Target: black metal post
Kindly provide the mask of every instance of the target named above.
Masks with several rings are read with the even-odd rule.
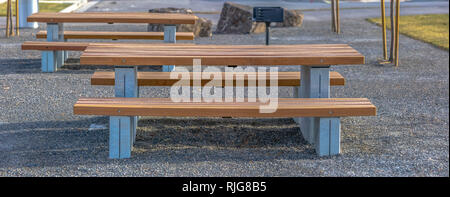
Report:
[[[269,40],[270,38],[269,37],[270,23],[271,22],[265,22],[266,26],[266,45],[269,45]]]

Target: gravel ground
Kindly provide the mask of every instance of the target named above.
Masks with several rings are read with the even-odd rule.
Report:
[[[89,77],[95,70],[77,64],[79,53],[71,53],[72,60],[68,67],[56,73],[40,73],[40,53],[36,51],[20,51],[20,44],[25,40],[33,40],[33,34],[39,30],[23,30],[21,38],[0,39],[0,176],[449,176],[449,52],[400,35],[400,65],[397,69],[391,65],[381,65],[377,63],[382,53],[381,49],[380,28],[367,22],[362,18],[347,18],[342,21],[342,35],[331,34],[329,21],[322,16],[330,15],[328,11],[305,12],[306,17],[302,28],[279,28],[272,31],[272,44],[319,43],[348,43],[366,56],[366,65],[334,66],[347,80],[345,87],[333,87],[331,91],[332,97],[368,97],[378,108],[378,115],[374,117],[354,117],[342,118],[342,155],[330,157],[317,157],[312,146],[307,144],[294,121],[290,119],[275,119],[169,118],[143,117],[139,122],[137,139],[131,159],[115,160],[108,159],[108,142],[107,117],[73,115],[72,108],[77,99],[82,96],[103,97],[114,95],[112,87],[94,87],[89,85]],[[264,35],[215,35],[211,38],[198,38],[195,42],[199,44],[264,44]],[[72,24],[65,29],[77,29],[137,31],[146,31],[145,25],[88,25]],[[145,87],[140,90],[143,97],[168,97],[168,88],[157,88]],[[280,97],[292,96],[292,88],[280,88]],[[299,70],[298,66],[284,66],[280,70]],[[343,16],[356,10],[341,10]]]

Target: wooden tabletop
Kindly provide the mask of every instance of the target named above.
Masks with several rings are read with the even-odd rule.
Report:
[[[80,60],[81,64],[99,65],[132,65],[136,66],[143,65],[184,65],[188,66],[192,65],[194,59],[201,59],[202,65],[214,65],[218,66],[223,65],[301,65],[316,66],[339,65],[364,64],[364,56],[347,44],[313,44],[291,45],[186,45],[156,45],[148,44],[136,45],[119,44],[115,45],[89,45],[81,56]]]
[[[37,13],[33,14],[27,18],[27,22],[34,22],[57,23],[102,23],[141,23],[164,24],[195,24],[196,16],[187,14],[165,13],[125,13],[117,12],[113,13],[105,12],[88,12],[84,13]]]

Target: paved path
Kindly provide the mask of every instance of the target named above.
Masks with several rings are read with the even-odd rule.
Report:
[[[102,1],[97,4],[88,10],[92,12],[114,12],[137,11],[146,12],[150,9],[154,8],[169,7],[181,7],[190,8],[194,11],[213,12],[220,12],[225,1],[218,0],[214,1],[209,0],[187,1],[165,0],[152,0],[150,4],[149,1],[123,0],[115,0],[111,1]],[[284,1],[278,0],[274,1],[262,0],[239,0],[234,2],[241,3],[246,5],[257,6],[281,6],[289,9],[312,10],[324,10],[321,12],[314,11],[316,12],[305,11],[305,17],[309,17],[310,20],[330,20],[329,12],[330,4],[328,4],[323,1],[313,1],[313,4],[308,0],[302,0],[294,2],[290,1]],[[357,18],[380,17],[380,2],[367,3],[349,2],[343,1],[340,5],[342,19],[351,18]],[[401,15],[423,14],[430,13],[448,13],[449,1],[437,1],[429,2],[415,1],[413,2],[401,2]],[[198,16],[207,18],[212,20],[213,24],[217,24],[220,16],[219,14],[197,14]],[[389,3],[386,3],[386,8],[389,9]],[[369,8],[367,9],[360,9],[362,8]],[[341,10],[347,10],[344,12]]]

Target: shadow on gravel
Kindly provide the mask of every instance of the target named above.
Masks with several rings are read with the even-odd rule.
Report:
[[[63,70],[90,70],[105,69],[113,71],[114,66],[110,66],[92,65],[81,65],[80,63],[80,59],[78,58],[69,58],[66,62],[64,66],[63,65]],[[160,66],[139,66],[138,69],[140,71],[162,71],[162,67]]]
[[[2,59],[2,61],[0,61],[0,75],[9,74],[42,74],[41,69],[41,59]],[[92,70],[85,69],[75,72],[71,71],[76,69],[65,68],[67,67],[63,66],[64,67],[56,72],[56,73],[61,74],[67,73],[68,74],[81,74],[92,73]],[[47,73],[50,74],[54,74],[52,73]]]
[[[3,59],[0,62],[0,75],[9,74],[26,74],[41,73],[41,59]],[[101,69],[109,70],[113,71],[113,66],[84,65],[80,65],[80,58],[69,58],[65,63],[63,67],[59,69],[56,73],[61,74],[80,74],[93,73],[94,70]],[[140,66],[139,69],[141,71],[161,71],[161,66]]]
[[[7,74],[15,74],[36,73],[41,72],[41,60],[39,59],[2,59],[2,61],[0,61],[0,75]]]
[[[281,159],[288,160],[311,159],[319,158],[315,155],[313,147],[304,141],[295,122],[290,119],[233,119],[211,118],[148,118],[139,120],[139,127],[137,131],[137,137],[131,158],[119,160],[108,159],[108,117],[95,117],[75,121],[43,121],[39,122],[7,123],[0,125],[0,157],[4,159],[0,160],[0,166],[7,167],[41,167],[46,166],[59,167],[69,165],[81,165],[105,163],[137,163],[150,164],[156,162],[183,163],[206,161],[249,161],[276,160]],[[89,129],[91,124],[103,125],[107,128]]]

